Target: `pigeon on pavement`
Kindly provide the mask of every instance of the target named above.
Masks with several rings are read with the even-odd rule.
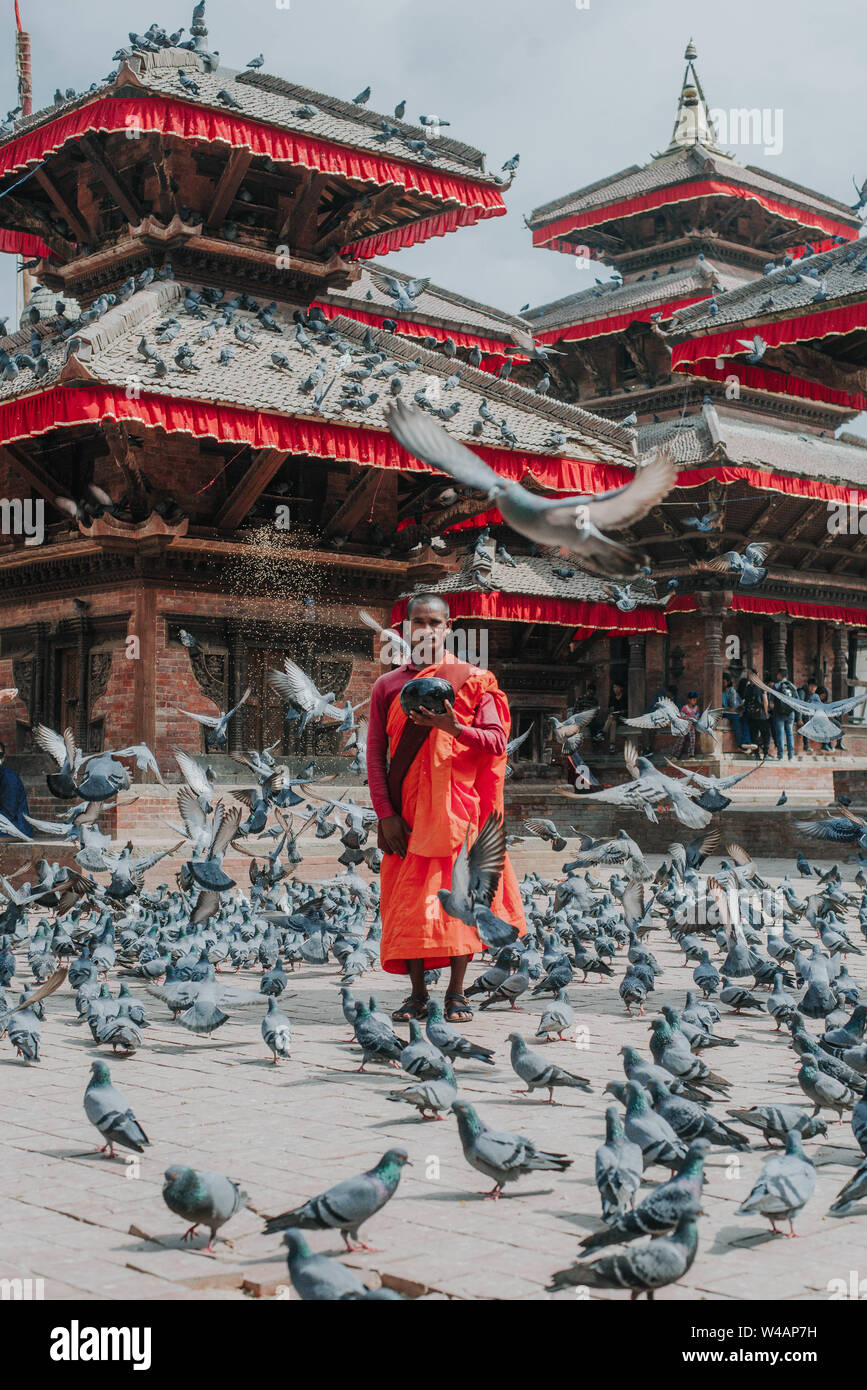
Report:
[[[385,1206],[397,1189],[403,1167],[409,1163],[408,1155],[403,1149],[389,1149],[373,1168],[356,1177],[344,1180],[298,1207],[266,1220],[265,1233],[270,1234],[291,1228],[314,1230],[339,1230],[349,1251],[353,1249],[352,1240],[362,1249],[371,1249],[359,1240],[358,1232],[361,1225]]]
[[[192,1223],[183,1236],[184,1240],[192,1239],[199,1224],[206,1225],[211,1230],[207,1250],[212,1251],[217,1232],[248,1200],[248,1195],[228,1178],[218,1173],[205,1170],[197,1170],[181,1165],[172,1165],[165,1172],[162,1193],[164,1200],[171,1211]]]
[[[573,1162],[562,1154],[537,1149],[532,1141],[518,1134],[496,1131],[488,1127],[471,1104],[455,1101],[452,1108],[457,1117],[460,1137],[465,1157],[470,1165],[494,1180],[496,1186],[485,1196],[496,1200],[500,1197],[505,1184],[535,1170],[564,1172]]]
[[[785,1154],[776,1154],[767,1160],[759,1178],[749,1195],[738,1209],[741,1214],[758,1213],[767,1217],[775,1234],[786,1234],[777,1230],[776,1221],[783,1218],[789,1221],[789,1236],[795,1236],[793,1219],[814,1193],[816,1182],[815,1167],[804,1153],[800,1134],[794,1128],[786,1135]]]
[[[84,1106],[87,1117],[98,1130],[106,1141],[100,1152],[104,1152],[110,1158],[114,1157],[114,1144],[141,1154],[150,1141],[138,1122],[123,1095],[112,1085],[108,1066],[102,1060],[91,1063],[91,1078],[85,1091]]]

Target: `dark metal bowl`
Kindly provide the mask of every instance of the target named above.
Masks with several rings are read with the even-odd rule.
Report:
[[[454,689],[448,681],[437,677],[423,677],[411,680],[404,685],[400,693],[400,704],[406,714],[423,709],[436,714],[446,713],[445,702],[454,703],[455,697]]]

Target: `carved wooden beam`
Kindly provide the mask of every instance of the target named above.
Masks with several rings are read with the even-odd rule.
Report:
[[[251,150],[239,148],[232,151],[219,179],[210,208],[205,218],[206,225],[210,227],[218,227],[224,222],[227,212],[237,193],[251,163],[253,156]]]
[[[328,183],[329,175],[311,170],[309,179],[305,181],[303,190],[296,199],[296,205],[285,221],[279,233],[280,240],[289,235],[293,245],[308,249],[316,234],[316,224],[321,196]]]
[[[153,132],[150,137],[150,147],[153,156],[152,163],[157,180],[158,188],[155,205],[159,215],[164,224],[168,224],[177,213],[177,199],[172,186],[173,182],[170,163],[171,155],[166,146],[166,136],[162,133]]]
[[[559,663],[565,656],[569,649],[576,626],[576,623],[570,623],[565,629],[561,637],[554,643],[552,651],[552,656],[555,663]]]
[[[66,495],[67,489],[61,484],[37,462],[31,459],[19,444],[7,444],[3,451],[12,462],[14,466],[43,498],[53,504],[55,498],[60,495]]]
[[[371,467],[364,467],[359,475],[353,482],[344,500],[322,528],[324,536],[343,535],[349,536],[363,518],[379,483],[381,470]]]
[[[396,201],[400,192],[389,186],[371,198],[365,196],[360,200],[354,200],[348,210],[341,209],[337,216],[331,216],[322,224],[321,234],[312,248],[315,254],[321,251],[332,242],[338,242],[342,245],[352,240],[354,234],[360,225],[373,220]]]
[[[140,469],[131,449],[126,427],[111,419],[104,419],[101,423],[101,431],[109,449],[110,455],[126,481],[129,502],[134,516],[140,514],[144,516],[148,510],[148,499]]]
[[[119,174],[111,167],[104,154],[91,136],[85,136],[79,142],[79,147],[96,171],[106,191],[116,202],[126,217],[133,225],[137,225],[142,221],[144,214],[140,204]]]
[[[60,235],[43,214],[11,197],[5,196],[2,203],[5,225],[29,232],[40,237],[59,258],[70,259],[75,251],[74,244]]]
[[[462,498],[458,502],[436,514],[432,514],[423,524],[417,524],[404,528],[400,533],[401,542],[407,542],[410,546],[418,542],[424,534],[441,534],[443,529],[459,521],[469,519],[487,510],[490,505],[488,498]]]
[[[44,167],[36,167],[34,177],[47,195],[58,213],[63,218],[77,238],[80,243],[90,243],[94,238],[94,234],[85,221],[82,213],[67,202],[60,190],[45,171]]]
[[[835,573],[846,568],[849,563],[859,560],[867,548],[867,534],[861,534],[858,538],[841,556],[831,567],[831,572]]]
[[[220,506],[214,517],[214,525],[222,529],[232,529],[238,526],[289,456],[288,452],[269,448],[256,451],[246,471],[236,486]]]

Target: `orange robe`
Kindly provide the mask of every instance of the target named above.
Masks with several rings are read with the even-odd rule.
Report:
[[[470,846],[492,810],[502,813],[506,757],[477,753],[446,732],[434,728],[413,761],[402,784],[401,816],[411,828],[406,857],[385,853],[381,865],[381,963],[388,973],[407,973],[407,960],[423,958],[426,969],[444,967],[452,956],[472,955],[483,949],[477,930],[446,914],[436,892],[450,888],[453,864],[470,827]],[[454,711],[462,723],[469,724],[483,694],[491,694],[507,737],[511,723],[507,699],[490,672],[474,668],[455,698]],[[523,905],[515,873],[508,858],[491,906],[493,913],[515,926],[521,936],[526,933]],[[386,727],[392,758],[407,721],[397,695],[389,706]],[[433,665],[418,672],[419,677],[431,675],[439,668]]]

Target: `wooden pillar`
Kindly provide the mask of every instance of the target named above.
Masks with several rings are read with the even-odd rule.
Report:
[[[79,615],[77,619],[78,696],[77,705],[77,721],[76,740],[80,748],[89,751],[88,739],[89,715],[89,687],[88,674],[89,654],[88,623],[85,615]]]
[[[834,624],[833,633],[833,662],[831,686],[831,699],[835,701],[845,699],[851,693],[848,686],[849,660],[849,637],[848,630],[842,623]]]
[[[31,725],[42,723],[52,724],[51,715],[47,707],[47,636],[50,627],[46,622],[33,623],[33,671],[29,717]]]
[[[243,623],[238,619],[228,618],[230,676],[229,683],[229,708],[234,708],[240,700],[245,688],[246,666],[246,650],[243,638]],[[228,745],[230,753],[242,751],[244,746],[244,710],[242,709],[228,722]]]
[[[730,604],[730,594],[723,592],[696,593],[704,620],[704,658],[702,698],[704,706],[721,707],[722,691],[722,679],[726,664],[723,637],[723,617]]]
[[[768,676],[771,684],[776,678],[777,669],[783,669],[787,677],[791,679],[791,673],[788,668],[788,642],[791,619],[788,614],[776,614],[772,616],[773,629],[772,652],[772,669]]]
[[[144,742],[153,752],[156,741],[156,682],[157,634],[156,591],[138,578],[131,635],[135,635],[139,639],[138,656],[135,660],[134,703],[134,727],[137,740]],[[150,773],[146,773],[143,780],[150,779]]]
[[[627,688],[629,717],[635,717],[645,712],[647,703],[646,682],[646,638],[644,634],[628,637],[629,653]]]

